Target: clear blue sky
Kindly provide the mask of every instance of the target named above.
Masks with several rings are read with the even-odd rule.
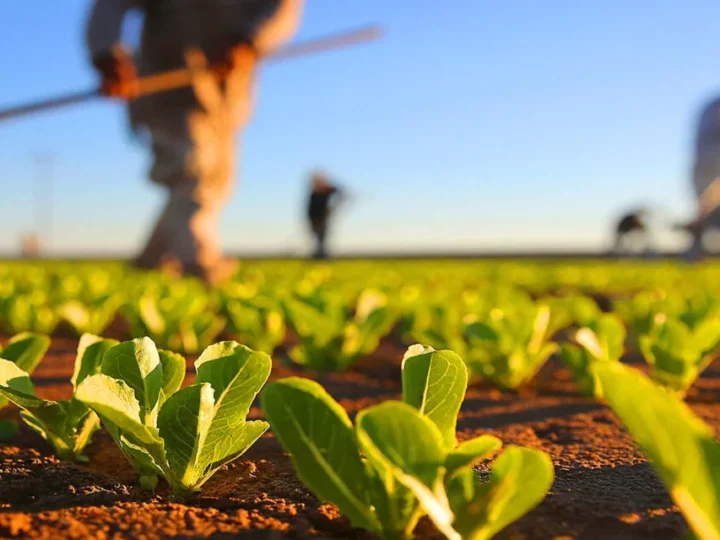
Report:
[[[720,4],[715,0],[552,0],[392,0],[309,0],[298,40],[377,22],[385,26],[388,35],[379,43],[263,68],[255,117],[237,145],[242,157],[238,188],[222,222],[222,238],[229,249],[306,249],[307,242],[301,220],[308,170],[319,165],[334,174],[357,196],[340,218],[334,240],[338,250],[412,248],[603,246],[608,242],[609,220],[625,207],[646,202],[657,204],[678,218],[688,216],[692,208],[688,178],[692,132],[698,107],[720,89]],[[162,193],[144,179],[148,156],[128,139],[122,106],[101,101],[92,105],[0,125],[0,251],[16,249],[21,232],[33,228],[33,154],[50,153],[55,157],[52,248],[57,252],[100,249],[128,253],[137,248],[162,201]],[[0,106],[85,87],[95,83],[82,46],[82,31],[89,0],[0,0]]]

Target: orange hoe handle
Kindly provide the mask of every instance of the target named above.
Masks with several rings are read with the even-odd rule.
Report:
[[[377,26],[370,26],[356,30],[307,41],[282,48],[265,56],[263,60],[273,62],[281,61],[303,56],[320,53],[378,40],[382,35],[382,29]],[[103,96],[101,89],[93,89],[31,103],[12,107],[0,111],[0,121],[81,103]],[[196,73],[194,69],[186,68],[148,76],[139,80],[139,97],[190,86]],[[222,77],[223,68],[220,66],[210,69]]]

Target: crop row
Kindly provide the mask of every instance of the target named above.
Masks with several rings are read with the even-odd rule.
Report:
[[[40,265],[0,266],[0,326],[10,334],[28,331],[51,335],[60,323],[78,335],[107,333],[120,337],[149,336],[160,348],[194,355],[222,337],[316,371],[342,371],[350,368],[357,360],[374,352],[384,337],[406,346],[417,342],[455,351],[466,361],[474,376],[486,379],[502,388],[516,388],[530,381],[548,358],[555,354],[570,368],[580,389],[587,395],[598,395],[587,370],[592,358],[618,361],[627,353],[640,353],[650,365],[653,378],[683,396],[712,359],[720,341],[720,294],[709,283],[720,275],[718,270],[684,271],[672,266],[587,268],[594,286],[569,287],[582,277],[583,266],[481,265],[418,266],[365,265],[294,267],[262,267],[245,269],[229,286],[209,291],[196,281],[128,271],[120,266],[45,267]],[[615,291],[613,296],[600,296],[595,286]],[[651,289],[649,283],[664,283]]]
[[[402,361],[402,401],[387,401],[359,412],[353,425],[345,410],[316,382],[295,376],[266,384],[272,368],[271,357],[234,342],[221,342],[207,347],[195,362],[196,376],[193,384],[184,386],[185,358],[158,348],[148,337],[120,343],[88,334],[80,339],[72,380],[73,393],[69,400],[49,401],[36,396],[30,376],[50,345],[47,337],[25,333],[11,339],[0,355],[0,395],[20,408],[23,421],[49,442],[61,459],[80,462],[93,434],[103,425],[136,472],[141,486],[152,491],[162,477],[179,497],[192,497],[215,472],[245,453],[270,426],[282,446],[288,451],[300,480],[322,501],[333,503],[353,524],[391,540],[410,537],[420,517],[426,514],[448,539],[487,539],[540,503],[553,482],[554,470],[550,457],[542,451],[510,445],[498,454],[503,442],[489,434],[459,443],[454,432],[470,376],[466,363],[455,353],[417,344],[409,348]],[[655,383],[640,372],[607,357],[591,356],[586,374],[597,398],[609,404],[636,438],[699,538],[717,538],[720,533],[720,450],[710,427],[696,417],[675,393]],[[252,404],[262,390],[260,404],[268,421],[246,419]],[[472,467],[494,456],[490,477],[483,482]],[[12,436],[5,422],[4,437]]]

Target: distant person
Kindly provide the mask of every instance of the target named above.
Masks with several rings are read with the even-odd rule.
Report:
[[[694,159],[692,175],[692,181],[697,201],[697,213],[695,219],[686,224],[679,224],[676,228],[687,231],[692,237],[691,245],[686,254],[689,260],[700,260],[707,254],[703,244],[704,233],[710,228],[720,226],[720,97],[709,103],[702,109],[696,130]]]
[[[325,174],[320,172],[316,172],[311,175],[311,191],[308,202],[307,215],[311,231],[315,240],[316,246],[313,257],[317,259],[323,259],[327,258],[326,241],[330,219],[339,202],[344,198],[344,193],[340,188],[333,184]]]
[[[615,239],[613,252],[617,253],[636,252],[648,252],[650,247],[647,218],[648,212],[644,209],[636,209],[622,216],[617,222],[615,228]]]
[[[103,79],[102,88],[107,95],[129,100],[139,95],[138,77],[188,66],[224,65],[228,76],[220,83],[210,74],[198,75],[192,87],[133,99],[129,107],[130,122],[136,134],[146,135],[154,160],[149,174],[152,181],[168,188],[169,195],[167,203],[135,265],[142,268],[156,268],[169,259],[186,274],[198,276],[213,285],[233,275],[236,263],[222,256],[217,230],[220,212],[230,196],[235,172],[235,137],[237,130],[247,123],[252,109],[251,97],[257,59],[281,45],[295,33],[304,0],[95,0],[87,27],[87,44],[93,64]],[[144,16],[141,44],[133,57],[119,43],[124,16],[132,7],[141,10]]]

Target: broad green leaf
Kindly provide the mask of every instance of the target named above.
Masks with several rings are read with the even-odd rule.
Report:
[[[459,474],[452,477],[446,486],[451,506],[455,516],[453,527],[464,539],[483,540],[490,538],[528,512],[540,503],[552,485],[554,474],[554,469],[549,456],[542,451],[510,445],[492,464],[490,482],[483,484],[479,483],[475,473],[470,469],[465,469]]]
[[[7,345],[0,354],[1,358],[14,362],[23,370],[28,373],[32,373],[47,351],[50,345],[50,338],[46,336],[30,333],[21,333],[10,339]]]
[[[589,328],[582,328],[577,331],[575,337],[576,341],[589,353],[595,358],[605,360],[607,359],[607,349],[603,347],[596,333]]]
[[[398,535],[410,535],[421,514],[417,500],[408,484],[414,479],[432,493],[442,487],[441,482],[445,457],[443,436],[429,417],[421,415],[418,410],[406,403],[390,401],[361,411],[358,415],[356,429],[359,446],[375,470],[386,495],[381,501],[375,501],[376,511],[385,531],[393,531]]]
[[[333,503],[350,519],[354,526],[376,531],[379,525],[370,504],[368,493],[369,487],[351,423],[345,410],[316,382],[299,378],[288,378],[267,384],[261,396],[261,406],[272,427],[274,433],[285,450],[289,452],[296,471],[300,479],[321,501]]]
[[[242,345],[234,341],[224,341],[208,346],[201,354],[195,362],[195,367],[198,368],[204,363],[213,360],[230,356]]]
[[[202,467],[199,462],[202,440],[209,427],[212,417],[214,403],[213,390],[209,383],[193,385],[178,391],[168,398],[160,410],[158,416],[158,427],[160,436],[164,441],[167,460],[175,480],[180,486],[173,485],[174,490],[181,486],[183,491],[192,492],[201,478],[203,473]],[[169,479],[172,485],[174,479]]]
[[[118,344],[117,340],[106,339],[90,334],[83,334],[80,338],[75,362],[74,371],[71,381],[75,389],[88,375],[93,375],[98,373],[106,351]]]
[[[4,359],[0,359],[0,386],[8,390],[16,392],[19,394],[26,395],[31,398],[41,401],[39,398],[35,397],[34,387],[30,378],[29,374],[14,362]]]
[[[485,435],[463,442],[447,454],[445,461],[445,466],[448,475],[452,475],[452,473],[463,467],[471,467],[478,463],[479,461],[488,457],[494,452],[502,447],[502,441],[494,436]]]
[[[57,313],[71,325],[76,332],[80,332],[89,327],[91,322],[91,316],[88,307],[78,300],[70,300],[58,306]]]
[[[66,411],[56,402],[43,400],[35,395],[34,388],[29,376],[14,363],[6,360],[0,360],[0,394],[21,408],[30,412],[46,425],[48,430],[54,430],[59,433],[64,431],[67,421]]]
[[[84,403],[98,414],[105,424],[115,424],[120,431],[132,437],[139,443],[150,446],[161,446],[162,442],[158,437],[156,429],[143,423],[141,416],[141,407],[137,400],[135,390],[125,382],[104,374],[88,376],[77,388],[75,398]]]
[[[720,447],[714,438],[713,430],[692,412],[680,399],[653,383],[638,370],[619,364],[597,364],[594,369],[603,387],[605,399],[624,424],[645,453],[698,538],[720,538]]]
[[[208,356],[202,357],[196,362],[197,372],[196,383],[209,383],[214,390],[215,402],[211,413],[212,418],[208,428],[198,460],[200,467],[214,469],[222,463],[239,455],[247,449],[247,436],[244,424],[252,402],[269,377],[273,363],[268,355],[236,344],[235,348],[225,350],[231,355],[212,359]]]
[[[702,354],[712,353],[717,348],[720,341],[720,319],[714,317],[700,322],[693,331],[693,338],[695,346]]]
[[[158,350],[159,356],[162,367],[162,392],[167,398],[179,390],[185,377],[186,367],[185,358],[179,354],[164,350]]]
[[[615,314],[606,313],[599,316],[594,324],[596,333],[599,337],[603,348],[606,353],[607,359],[612,360],[618,360],[624,355],[624,343],[626,335],[625,327],[621,319]]]
[[[140,408],[141,419],[145,423],[152,423],[152,418],[159,400],[163,379],[162,366],[158,352],[153,341],[146,337],[122,343],[111,348],[105,353],[100,372],[117,380],[125,382],[134,392]]]
[[[458,413],[464,399],[468,378],[467,368],[463,360],[452,351],[432,351],[421,354],[417,354],[404,358],[402,367],[403,402],[415,407],[420,413],[430,418],[440,430],[446,447],[451,448],[456,445],[455,433]]]

